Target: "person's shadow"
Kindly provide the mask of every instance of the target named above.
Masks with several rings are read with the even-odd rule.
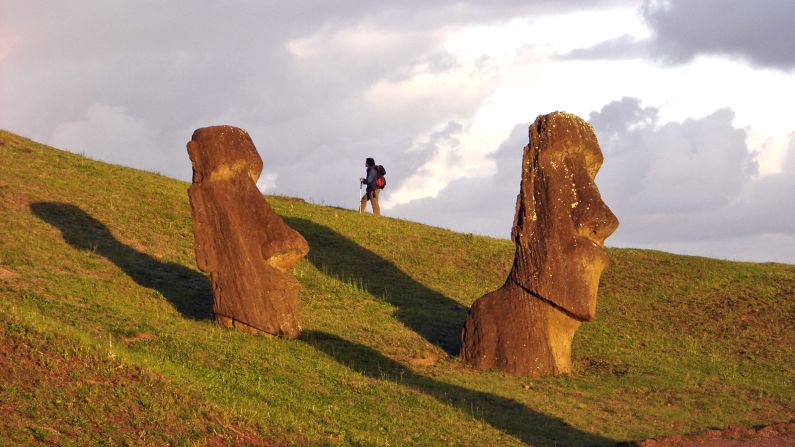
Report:
[[[37,216],[60,230],[65,241],[74,247],[83,250],[88,250],[105,257],[116,265],[137,283],[144,287],[159,291],[184,316],[195,319],[209,319],[213,318],[212,305],[212,290],[208,277],[196,271],[179,264],[168,262],[162,262],[117,240],[107,226],[73,204],[50,202],[37,202],[31,204],[31,210]]]
[[[407,326],[430,342],[440,347],[452,355],[457,355],[460,345],[460,331],[466,318],[467,308],[444,295],[421,284],[399,269],[395,264],[364,248],[344,236],[325,226],[305,219],[293,217],[282,217],[286,222],[309,242],[310,250],[307,259],[319,270],[340,280],[361,286],[372,295],[384,299],[397,307],[396,317]]]
[[[617,441],[582,431],[557,418],[533,410],[515,400],[442,382],[415,373],[410,369],[370,348],[322,331],[306,331],[301,340],[328,355],[344,366],[372,378],[390,381],[412,388],[450,406],[454,407],[488,424],[533,446],[558,445],[574,446],[615,445]]]

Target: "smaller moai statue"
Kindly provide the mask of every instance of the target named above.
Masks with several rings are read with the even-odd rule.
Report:
[[[521,181],[511,238],[516,245],[514,262],[505,284],[500,288],[476,300],[469,312],[461,334],[461,357],[463,361],[479,369],[498,369],[514,375],[533,376],[571,372],[571,345],[574,334],[581,324],[595,318],[598,285],[601,274],[608,262],[604,240],[618,228],[618,220],[602,200],[594,180],[603,160],[594,130],[587,122],[572,114],[556,112],[539,116],[529,129],[529,145],[524,148]]]
[[[261,333],[294,338],[301,334],[298,310],[299,284],[290,271],[291,267],[308,253],[309,248],[305,239],[285,223],[270,207],[256,185],[264,165],[248,133],[244,129],[228,126],[215,126],[195,130],[187,148],[193,170],[192,184],[188,190],[192,214],[197,264],[200,270],[210,273],[213,295],[213,311],[218,324],[252,333]]]

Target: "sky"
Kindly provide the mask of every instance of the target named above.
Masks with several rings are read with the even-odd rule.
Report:
[[[92,158],[190,181],[191,169],[185,146],[196,128],[225,124],[247,129],[266,165],[257,186],[266,193],[301,197],[314,203],[357,208],[364,158],[373,157],[386,168],[388,185],[381,197],[383,214],[470,233],[509,238],[519,184],[522,149],[528,142],[527,129],[537,116],[559,110],[576,114],[593,124],[606,160],[596,180],[603,198],[622,223],[605,244],[745,261],[795,263],[795,26],[795,3],[790,0],[569,0],[380,2],[345,0],[241,1],[75,1],[0,0],[0,128]]]

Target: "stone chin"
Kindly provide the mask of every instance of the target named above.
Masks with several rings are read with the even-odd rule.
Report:
[[[596,315],[596,309],[598,288],[601,275],[608,264],[608,257],[606,251],[602,246],[587,238],[581,237],[574,240],[570,246],[570,251],[567,255],[571,258],[570,270],[566,276],[572,284],[571,289],[574,295],[567,300],[562,300],[565,304],[561,307],[574,318],[584,322],[593,320]]]
[[[579,236],[571,239],[569,243],[560,248],[560,253],[545,258],[550,262],[540,266],[538,274],[521,277],[511,275],[509,280],[515,283],[527,292],[550,304],[568,316],[581,322],[592,321],[596,315],[597,293],[601,274],[608,264],[608,257],[605,249],[599,244],[585,237]],[[566,259],[565,263],[553,262],[557,259]]]

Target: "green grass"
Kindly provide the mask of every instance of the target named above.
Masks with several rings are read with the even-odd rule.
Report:
[[[531,379],[471,370],[457,360],[458,332],[471,302],[503,283],[514,254],[511,241],[462,234],[396,219],[361,216],[353,212],[282,197],[267,198],[275,210],[310,242],[311,253],[293,269],[301,284],[301,320],[306,334],[299,340],[255,337],[217,327],[212,321],[210,284],[195,266],[187,184],[155,174],[101,163],[0,131],[0,336],[4,365],[27,365],[28,374],[7,372],[0,388],[0,445],[165,445],[280,445],[592,445],[741,424],[763,424],[795,418],[795,265],[739,263],[635,249],[610,249],[611,265],[602,277],[597,319],[579,329],[574,341],[574,375]]]

